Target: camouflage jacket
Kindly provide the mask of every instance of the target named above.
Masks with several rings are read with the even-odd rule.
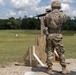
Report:
[[[50,13],[49,13],[45,16],[44,23],[45,27],[49,28],[48,29],[48,32],[51,33],[61,33],[62,25],[62,24],[66,22],[67,18],[66,14],[63,14],[65,13],[58,11],[60,10],[55,9]]]

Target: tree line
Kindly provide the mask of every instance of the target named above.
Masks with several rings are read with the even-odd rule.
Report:
[[[35,29],[39,30],[40,28],[40,20],[36,18],[32,17],[33,18],[25,16],[22,18],[17,18],[11,17],[7,19],[0,19],[0,29]],[[75,19],[71,19],[71,17],[68,17],[68,21],[67,19],[66,23],[63,24],[63,30],[76,30],[76,17],[73,18]]]

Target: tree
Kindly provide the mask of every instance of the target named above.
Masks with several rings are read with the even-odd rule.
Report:
[[[75,17],[74,19],[71,19],[71,17],[68,17],[67,21],[65,21],[67,22],[63,24],[63,30],[76,30],[76,24],[75,26],[76,22],[76,21]]]
[[[21,21],[20,19],[16,19],[13,17],[9,18],[9,21],[7,22],[7,26],[11,27],[9,28],[12,29],[20,29]]]
[[[22,19],[21,17],[17,18],[11,17],[7,19],[0,19],[0,29],[38,29],[36,30],[40,29],[40,20],[37,19],[33,17],[28,17],[25,15]],[[71,20],[71,16],[70,18],[69,16],[67,20],[65,24],[64,22],[62,29],[63,27],[63,30],[76,30],[76,15],[73,20],[72,18]]]
[[[39,26],[40,22],[38,19],[34,18],[27,17],[29,18],[25,17],[22,19],[21,29],[40,29],[40,24]]]

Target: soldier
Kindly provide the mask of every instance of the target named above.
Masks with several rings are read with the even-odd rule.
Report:
[[[62,39],[63,37],[61,33],[62,31],[62,24],[67,20],[67,16],[62,12],[58,11],[61,9],[61,3],[58,1],[53,1],[51,5],[52,11],[53,12],[51,12],[47,14],[46,14],[45,18],[44,23],[47,28],[48,31],[46,35],[47,35],[47,38],[46,43],[47,41],[46,47],[47,51],[46,49],[47,53],[47,63],[48,67],[47,72],[51,74],[52,74],[52,69],[53,61],[53,57],[54,49],[56,49],[56,51],[59,57],[59,62],[62,67],[62,73],[65,74],[70,73],[70,71],[66,69],[66,65],[65,61],[64,54],[65,51],[62,43]]]
[[[45,24],[45,19],[46,15],[43,17],[44,26],[43,24],[43,32],[46,36],[48,33],[48,29],[46,25]],[[51,8],[46,8],[45,10],[46,14],[47,14],[51,12],[52,11]]]
[[[48,13],[52,12],[51,11],[51,8],[46,8],[45,12]]]

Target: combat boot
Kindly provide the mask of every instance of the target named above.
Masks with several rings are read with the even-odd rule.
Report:
[[[67,74],[70,73],[70,70],[69,70],[64,67],[62,67],[62,72],[63,74]]]
[[[50,67],[48,67],[46,72],[49,74],[52,74],[52,68]]]

